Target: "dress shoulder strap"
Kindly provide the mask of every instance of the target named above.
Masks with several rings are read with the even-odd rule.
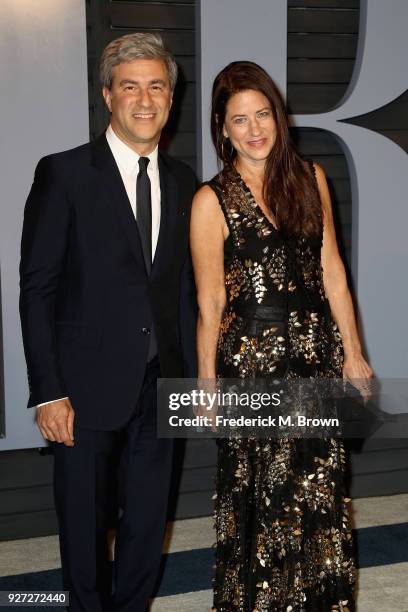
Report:
[[[200,187],[207,186],[211,188],[215,193],[216,194],[218,199],[222,199],[221,195],[222,189],[219,181],[216,176],[211,179],[202,183],[201,183]]]
[[[319,188],[317,180],[316,171],[316,170],[313,163],[313,160],[309,159],[306,160],[310,169],[311,174],[313,178],[314,187],[318,196],[320,201]],[[323,217],[322,210],[321,208],[320,229],[320,238],[322,241],[323,235]]]
[[[219,175],[217,175],[210,180],[203,182],[201,186],[207,186],[211,188],[214,192],[217,197],[218,201],[226,222],[229,229],[231,233],[231,221],[225,199],[225,193],[224,188],[220,180]]]
[[[317,185],[317,180],[315,166],[314,168],[313,160],[309,159],[306,160],[309,166],[312,176],[313,176],[316,183]]]

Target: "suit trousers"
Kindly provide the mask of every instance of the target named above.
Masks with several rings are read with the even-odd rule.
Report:
[[[70,592],[70,611],[75,612],[145,612],[158,575],[164,534],[172,462],[173,440],[156,438],[157,379],[160,374],[157,358],[147,365],[141,393],[135,411],[125,426],[115,431],[95,431],[74,426],[74,447],[69,447],[55,442],[54,490],[60,533],[60,544],[64,589]],[[113,566],[114,591],[112,596],[112,564],[108,561],[107,530],[116,525],[115,560]]]

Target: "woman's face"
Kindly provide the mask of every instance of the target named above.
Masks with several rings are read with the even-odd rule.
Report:
[[[232,95],[227,104],[223,133],[225,137],[229,137],[237,153],[238,157],[253,164],[264,164],[276,140],[276,125],[271,106],[268,100],[261,92],[254,90],[245,90]]]

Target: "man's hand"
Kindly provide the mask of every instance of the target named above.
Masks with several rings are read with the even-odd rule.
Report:
[[[50,441],[63,443],[67,446],[74,446],[73,426],[74,422],[74,412],[69,398],[48,403],[37,408],[37,414],[36,421],[43,437]]]

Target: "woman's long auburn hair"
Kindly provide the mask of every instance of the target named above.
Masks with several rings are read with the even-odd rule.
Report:
[[[223,136],[223,129],[228,101],[236,93],[247,90],[254,90],[263,94],[270,103],[276,125],[276,139],[266,162],[263,195],[265,201],[275,217],[279,229],[288,236],[312,236],[320,233],[322,225],[322,209],[315,179],[310,169],[302,160],[290,138],[288,117],[282,97],[276,85],[266,71],[255,63],[247,61],[230,62],[216,77],[213,85],[212,96],[211,128],[212,138],[218,157],[222,162],[226,173],[233,172],[234,164],[237,154],[230,141]]]

